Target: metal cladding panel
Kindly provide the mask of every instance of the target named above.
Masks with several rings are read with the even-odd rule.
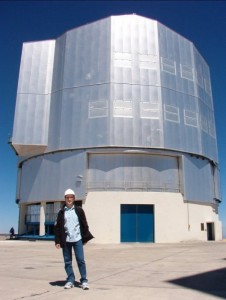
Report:
[[[71,121],[70,123],[66,122],[62,122],[63,126],[61,126],[61,140],[60,147],[64,146],[69,147],[87,147],[109,145],[109,121],[108,123],[109,112],[110,84],[102,85],[101,86],[95,85],[91,87],[87,87],[76,89],[72,89],[69,91],[65,90],[63,94],[63,103],[67,104],[62,108],[61,115],[61,120],[65,119],[65,121],[69,115]]]
[[[169,191],[179,192],[180,188],[179,185],[178,166],[178,162],[176,157],[163,156],[157,155],[131,154],[132,153],[120,154],[113,153],[109,154],[91,154],[89,157],[89,166],[87,184],[89,189],[110,190],[142,190]]]
[[[149,147],[163,147],[163,142],[161,96],[159,87],[160,83],[157,31],[157,23],[158,22],[134,15],[126,15],[122,17],[112,17],[111,30],[111,77],[112,87],[111,91],[110,140],[110,145]]]
[[[76,29],[68,32],[57,40],[56,47],[56,53],[54,65],[53,91],[51,101],[50,118],[49,139],[48,150],[81,147],[109,145],[109,125],[110,87],[110,19],[105,19]]]
[[[48,130],[49,118],[49,111],[50,95],[26,94],[17,94],[17,104],[15,117],[14,121],[13,140],[13,144],[36,145],[47,145]]]
[[[108,18],[81,27],[67,32],[66,37],[64,71],[64,75],[63,88],[69,88],[81,86],[87,86],[95,84],[109,83],[110,77],[109,63],[110,59],[110,19]]]
[[[210,72],[207,63],[194,46],[193,47],[194,63],[195,69],[195,73],[194,75],[196,84],[197,94],[198,98],[199,98],[211,109],[213,109],[212,91],[211,86]]]
[[[104,84],[102,85],[96,85],[88,87],[83,87],[63,90],[53,94],[51,102],[50,117],[49,140],[48,150],[82,147],[89,147],[105,145],[109,145],[109,109],[110,105],[109,101],[110,95],[110,84]]]
[[[214,168],[214,173],[213,171],[214,177],[214,184],[215,188],[214,190],[215,194],[215,198],[218,199],[222,199],[221,193],[220,180],[220,172],[218,168],[216,168],[218,167]]]
[[[21,63],[19,77],[18,88],[17,93],[21,94],[25,93],[36,94],[47,94],[51,92],[52,76],[55,41],[46,41],[27,43],[23,44]]]
[[[157,22],[153,20],[138,16],[134,15],[125,15],[123,16],[117,16],[111,17],[111,25],[112,43],[114,54],[121,53],[128,54],[137,55],[137,59],[135,61],[133,57],[133,64],[137,65],[137,66],[141,64],[141,61],[152,61],[150,56],[145,58],[148,60],[144,60],[138,57],[140,55],[150,55],[157,56],[158,48],[156,42],[156,30]],[[127,58],[128,61],[132,59]],[[122,59],[118,57],[117,59]]]
[[[21,185],[20,194],[18,194],[21,203],[30,202],[39,202],[45,200],[45,201],[52,200],[63,200],[64,196],[64,192],[67,188],[71,188],[75,190],[78,199],[85,199],[85,177],[86,155],[84,152],[80,151],[61,152],[53,154],[46,154],[43,156],[34,157],[23,163],[20,181]]]
[[[61,113],[62,105],[62,92],[60,89],[60,91],[53,93],[52,92],[50,106],[49,125],[48,144],[48,151],[54,150],[58,150],[61,138],[60,135]]]
[[[164,118],[163,122],[164,126],[164,134],[165,148],[172,149],[176,149],[182,151],[200,154],[202,154],[202,148],[201,144],[198,118],[199,112],[198,107],[197,98],[190,95],[179,93],[177,91],[168,89],[166,88],[162,88],[162,97],[164,114]]]
[[[218,161],[218,156],[216,136],[215,121],[213,104],[212,95],[210,75],[208,66],[202,57],[194,47],[194,58],[196,73],[196,82],[198,99],[199,109],[199,118],[200,136],[202,148],[202,154],[215,160]]]
[[[196,96],[195,84],[193,80],[194,76],[193,49],[192,43],[173,31],[158,22],[159,46],[159,50],[161,69],[161,86],[167,88],[174,90],[178,92],[194,96]]]
[[[215,126],[214,114],[213,110],[209,108],[206,104],[200,101],[199,105],[200,119],[200,132],[202,148],[202,154],[206,156],[212,158],[216,161],[218,161],[216,137]]]
[[[116,145],[130,146],[147,147],[163,147],[162,115],[160,90],[159,87],[151,86],[130,85],[112,84],[112,98],[114,99],[111,103],[112,118],[111,119],[111,144]]]
[[[211,166],[208,160],[203,160],[197,157],[192,157],[188,155],[184,155],[183,158],[184,180],[184,199],[188,201],[209,202],[214,204],[214,196],[215,198],[214,191],[213,178]]]
[[[52,90],[55,92],[64,89],[78,88],[86,86],[88,87],[97,84],[109,83],[110,79],[110,19],[105,19],[103,20],[86,25],[67,32],[56,41],[56,46],[54,64],[54,70]]]
[[[55,43],[55,48],[54,63],[53,67],[52,86],[52,93],[63,90],[64,72],[65,53],[66,35],[67,34],[65,34],[55,40],[57,41]]]
[[[55,41],[47,41],[43,42],[31,43],[24,44],[23,48],[19,79],[16,104],[12,143],[20,155],[27,155],[35,149],[35,152],[43,152],[47,143],[49,120],[49,113],[50,97],[52,78],[52,71]]]
[[[158,23],[159,37],[159,44],[161,71],[161,78],[163,113],[164,143],[164,148],[180,150],[181,151],[195,153],[205,156],[217,161],[217,151],[214,115],[211,91],[211,87],[209,69],[204,60],[195,48],[193,44],[171,30]]]

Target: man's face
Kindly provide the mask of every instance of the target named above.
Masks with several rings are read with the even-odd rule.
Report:
[[[74,203],[75,199],[75,196],[73,195],[66,195],[65,198],[66,206],[68,207],[72,207]]]

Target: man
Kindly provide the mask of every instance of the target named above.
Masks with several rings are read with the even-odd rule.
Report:
[[[67,189],[64,194],[65,200],[65,204],[62,209],[58,212],[57,219],[55,225],[55,245],[57,249],[63,248],[62,249],[65,266],[65,270],[67,274],[67,281],[64,287],[65,289],[69,289],[74,287],[75,277],[72,265],[72,247],[74,252],[81,278],[80,280],[83,290],[87,290],[89,289],[86,270],[86,265],[84,257],[83,245],[93,238],[93,235],[90,233],[86,218],[84,211],[81,207],[74,205],[75,198],[75,194],[73,190]]]
[[[12,226],[9,232],[10,232],[10,239],[14,239],[13,238],[15,234],[14,228]]]

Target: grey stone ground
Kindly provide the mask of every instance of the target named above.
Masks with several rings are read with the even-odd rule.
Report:
[[[68,290],[64,290],[65,276],[61,250],[56,250],[53,243],[48,241],[20,241],[0,240],[0,300],[66,300],[79,299],[100,300],[105,299],[112,300],[167,299],[180,300],[185,299],[226,299],[226,242],[197,242],[173,244],[135,244],[101,245],[90,243],[85,246],[85,251],[90,289],[89,291],[84,291],[78,287]],[[78,279],[77,265],[74,267]]]

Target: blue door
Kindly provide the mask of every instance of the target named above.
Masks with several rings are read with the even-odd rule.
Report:
[[[135,242],[137,241],[136,224],[137,223],[136,220],[136,205],[121,205],[121,242]]]
[[[153,205],[133,205],[127,204],[125,205],[121,205],[121,242],[154,242],[154,218]]]

